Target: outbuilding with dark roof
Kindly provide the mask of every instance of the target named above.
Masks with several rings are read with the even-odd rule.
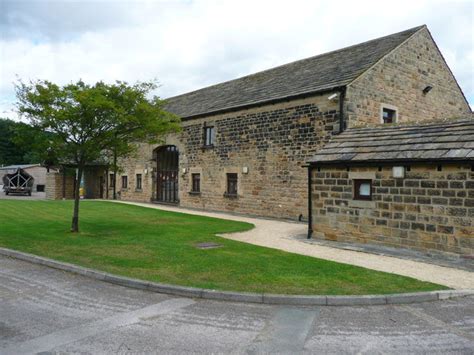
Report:
[[[351,129],[333,138],[309,160],[309,213],[310,217],[308,237],[352,243],[369,243],[392,247],[406,247],[429,253],[447,253],[470,257],[474,255],[474,120],[472,116],[462,120],[425,124],[355,129]]]

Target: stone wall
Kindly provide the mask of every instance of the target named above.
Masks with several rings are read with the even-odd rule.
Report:
[[[180,206],[212,210],[227,211],[255,215],[297,219],[300,215],[307,216],[307,170],[302,166],[315,152],[338,128],[338,101],[328,100],[329,93],[323,95],[202,118],[183,122],[183,129],[180,134],[167,137],[164,144],[177,146],[180,152],[179,167],[179,196]],[[152,201],[155,191],[154,168],[156,164],[152,159],[155,146],[140,144],[135,155],[120,162],[121,172],[117,177],[117,191],[120,191],[120,198],[125,200]],[[227,173],[238,173],[238,198],[224,197]],[[214,125],[216,132],[216,141],[213,148],[204,148],[203,133],[204,125]],[[197,195],[189,194],[191,187],[191,175],[194,171],[201,173],[201,193]],[[141,191],[135,191],[135,173],[143,173],[143,187]],[[128,175],[129,189],[121,190],[121,175]],[[248,173],[243,172],[244,167],[248,169]]]
[[[346,117],[349,121],[349,127],[365,124],[376,124],[380,123],[381,104],[387,104],[396,107],[398,111],[398,122],[403,123],[436,120],[450,118],[458,118],[470,113],[470,108],[426,27],[416,33],[412,37],[369,70],[363,74],[347,87],[346,100]],[[423,95],[423,89],[429,85],[434,88],[428,93]]]
[[[141,143],[143,144],[137,144],[135,152],[128,158],[119,160],[119,170],[116,177],[116,184],[117,197],[118,199],[134,201],[149,202],[153,200],[155,191],[154,184],[154,176],[153,169],[156,165],[156,163],[152,161],[153,157],[153,150],[157,147],[151,145]],[[142,174],[142,189],[136,189],[136,174]],[[110,183],[110,176],[111,172],[109,172],[108,184],[109,194],[109,198],[111,199],[113,195],[113,187]],[[127,176],[127,181],[128,183],[126,188],[122,188],[122,176]]]
[[[47,199],[59,200],[63,198],[63,174],[56,172],[50,172],[46,174],[46,179],[45,194]],[[66,179],[66,186],[65,190],[66,194],[65,199],[74,199],[74,175],[67,174]]]
[[[323,239],[336,241],[380,244],[393,247],[405,247],[424,251],[474,255],[474,173],[470,165],[442,165],[442,170],[438,172],[438,165],[412,165],[403,179],[392,178],[392,167],[350,168],[350,172],[341,167],[322,167],[312,170],[312,179],[313,237]],[[353,178],[373,178],[372,201],[353,201]]]

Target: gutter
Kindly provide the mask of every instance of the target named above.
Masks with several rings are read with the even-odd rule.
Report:
[[[312,223],[313,220],[312,215],[312,173],[314,166],[313,162],[307,165],[308,169],[308,226],[307,239],[311,239],[313,234]],[[344,112],[344,104],[346,91],[346,87],[344,86],[339,88],[340,92],[339,99],[339,133],[343,133],[345,129]]]
[[[441,164],[474,164],[474,159],[464,158],[446,158],[444,159],[382,159],[374,160],[358,161],[344,160],[322,161],[317,161],[309,162],[308,166],[316,167],[331,166],[342,166],[346,167],[351,166],[368,166],[366,167],[380,166],[393,165],[398,164],[403,165],[426,164],[434,165]]]
[[[302,99],[313,96],[336,91],[342,92],[343,90],[345,93],[345,86],[340,86],[336,86],[328,87],[316,90],[303,92],[291,95],[258,101],[245,104],[241,104],[236,106],[227,107],[211,111],[194,114],[187,116],[181,116],[181,120],[185,121],[227,113],[249,109],[255,107],[259,107],[264,105],[268,105],[275,104],[282,102],[286,102],[298,99]],[[173,113],[172,110],[169,112]]]
[[[345,128],[344,113],[344,103],[346,91],[346,87],[345,86],[340,89],[339,104],[339,133],[340,133],[344,132]]]
[[[312,237],[313,232],[312,227],[312,173],[313,167],[311,164],[307,166],[308,168],[308,226],[307,239],[311,239]]]

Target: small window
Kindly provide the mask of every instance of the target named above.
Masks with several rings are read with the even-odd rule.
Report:
[[[142,174],[136,174],[136,188],[137,190],[141,190],[142,188]]]
[[[366,179],[358,179],[354,180],[354,200],[372,200],[372,180]]]
[[[382,123],[387,124],[395,123],[397,118],[397,111],[394,109],[383,107],[382,110]]]
[[[227,176],[227,195],[232,196],[237,196],[238,176],[238,174],[236,173],[228,173]]]
[[[127,189],[128,187],[128,177],[126,176],[122,176],[122,189]]]
[[[198,173],[193,173],[192,176],[192,189],[191,191],[195,193],[199,193],[200,191],[200,174]]]
[[[37,188],[37,192],[45,192],[45,185],[37,185],[36,188]]]
[[[215,141],[215,128],[212,126],[205,126],[204,129],[204,145],[207,147],[211,147],[214,145]]]
[[[109,185],[112,189],[115,185],[115,176],[112,172],[109,176],[110,180]]]

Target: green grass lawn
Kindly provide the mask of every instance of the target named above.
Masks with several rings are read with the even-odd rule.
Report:
[[[0,200],[0,246],[125,276],[159,282],[212,289],[293,294],[381,294],[445,289],[446,287],[396,275],[294,254],[217,237],[216,233],[243,231],[251,229],[252,225],[245,223],[169,212],[129,205],[92,201],[81,201],[80,222],[81,231],[78,235],[69,232],[72,210],[72,201],[38,201]],[[202,250],[195,247],[198,242],[213,242],[221,244],[221,248]]]

